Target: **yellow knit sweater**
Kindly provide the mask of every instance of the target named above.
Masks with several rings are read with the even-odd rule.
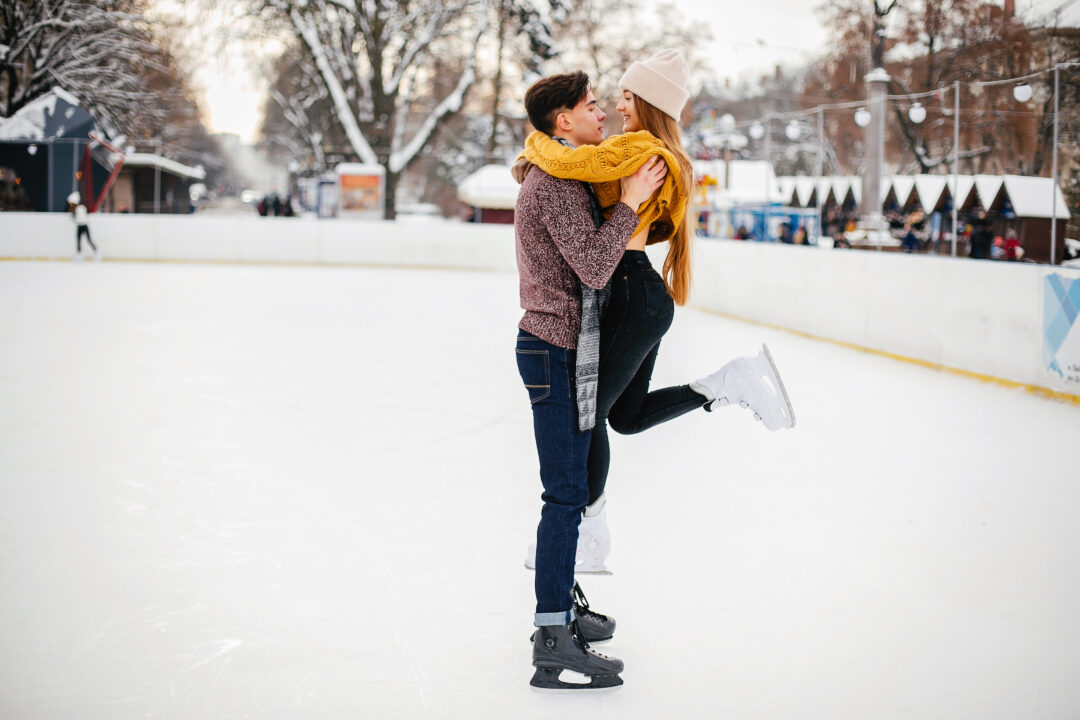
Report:
[[[605,216],[619,200],[621,193],[619,179],[635,172],[651,157],[661,155],[669,168],[663,184],[637,211],[639,222],[635,235],[644,228],[649,229],[648,244],[670,240],[684,219],[688,200],[677,159],[661,141],[647,131],[638,131],[612,136],[598,145],[586,145],[575,148],[566,147],[542,132],[535,131],[527,138],[522,156],[545,172],[555,177],[591,182]]]

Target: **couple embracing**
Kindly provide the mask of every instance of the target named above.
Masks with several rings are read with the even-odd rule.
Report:
[[[607,426],[622,434],[637,433],[694,410],[736,405],[748,409],[771,430],[793,427],[795,416],[767,347],[755,357],[737,358],[706,377],[687,384],[654,390],[649,387],[661,338],[671,325],[675,306],[687,302],[691,279],[688,205],[693,179],[691,164],[681,142],[678,121],[687,100],[688,67],[679,51],[664,50],[644,61],[633,63],[620,80],[621,96],[615,110],[623,115],[623,133],[604,140],[604,112],[593,95],[588,76],[579,71],[538,80],[525,94],[526,111],[535,130],[513,171],[521,186],[514,216],[522,309],[516,348],[518,369],[530,399],[543,493],[534,557],[536,602],[532,685],[541,688],[600,688],[622,684],[623,661],[593,651],[588,643],[613,637],[615,620],[591,609],[574,577],[582,518],[606,548],[603,507],[610,455]],[[660,275],[652,266],[644,248],[659,241],[670,244]],[[585,676],[587,683],[564,681],[565,669]],[[589,559],[595,569],[603,567],[603,556]]]

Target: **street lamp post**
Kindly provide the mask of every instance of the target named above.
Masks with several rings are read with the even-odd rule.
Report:
[[[1058,160],[1058,144],[1059,134],[1058,121],[1059,99],[1059,70],[1060,64],[1055,64],[1054,69],[1054,104],[1053,127],[1053,140],[1051,182],[1051,188],[1052,198],[1050,224],[1050,265],[1054,265],[1056,261],[1056,240],[1057,228],[1056,207],[1058,176],[1057,164]]]
[[[954,144],[953,157],[952,198],[953,202],[952,215],[952,237],[951,254],[953,258],[957,256],[958,210],[959,200],[957,196],[958,188],[958,163],[959,141],[959,103],[960,81],[954,81]]]
[[[771,115],[767,114],[765,118],[765,157],[766,161],[764,170],[765,184],[765,188],[763,212],[764,225],[763,236],[763,240],[767,242],[770,238],[771,202],[771,185],[769,176],[772,168],[771,157]]]
[[[865,77],[868,87],[868,103],[872,120],[866,127],[866,144],[869,162],[862,182],[863,204],[863,216],[867,224],[875,233],[878,249],[881,249],[881,233],[883,225],[881,211],[881,177],[884,161],[885,105],[887,87],[890,77],[882,67],[872,69]]]
[[[823,200],[821,196],[822,192],[823,178],[824,154],[824,136],[823,107],[819,106],[817,110],[817,123],[818,143],[817,164],[816,169],[815,190],[814,190],[817,220],[816,219],[817,228],[816,232],[818,243],[823,235],[822,220],[822,210]]]

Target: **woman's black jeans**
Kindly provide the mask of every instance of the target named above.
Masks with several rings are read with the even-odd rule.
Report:
[[[610,464],[610,450],[606,424],[621,435],[637,433],[704,406],[706,398],[683,385],[648,391],[661,339],[673,322],[674,302],[668,294],[663,279],[652,267],[645,251],[627,250],[610,280],[611,298],[601,322],[600,358],[598,374],[596,424],[592,432],[588,461],[589,503],[595,502],[604,491]]]

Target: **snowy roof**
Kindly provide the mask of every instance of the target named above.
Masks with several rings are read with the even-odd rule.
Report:
[[[1003,187],[1018,217],[1049,218],[1051,214],[1051,180],[1047,178],[1009,175],[957,175],[956,180],[960,208],[976,200],[985,208],[991,208]],[[898,204],[903,206],[910,200],[917,200],[922,207],[928,211],[935,209],[946,192],[952,193],[953,175],[899,175],[881,178],[880,189],[882,203],[891,189],[895,193]],[[816,178],[804,176],[784,176],[776,179],[776,194],[772,199],[784,202],[790,201],[802,207],[808,207],[817,182]],[[842,203],[850,192],[857,204],[862,200],[862,180],[861,176],[823,176],[820,181],[818,196],[825,199],[831,191],[836,201]],[[1057,187],[1057,218],[1070,218],[1063,192]],[[751,199],[736,195],[738,188],[734,170],[738,163],[733,164],[733,202],[761,202],[761,192]],[[711,175],[712,170],[708,162],[697,162],[694,167]],[[722,161],[711,161],[719,164],[717,170],[722,173]]]
[[[962,208],[967,202],[975,187],[974,178],[969,175],[947,175],[946,189],[956,200],[957,207]],[[954,194],[954,181],[956,190]]]
[[[889,184],[895,194],[897,203],[901,206],[906,204],[914,188],[915,182],[915,177],[910,175],[900,175],[891,177]],[[883,188],[882,197],[887,196],[887,189]]]
[[[519,186],[512,176],[510,165],[486,165],[465,178],[458,187],[458,198],[468,206],[492,209],[511,209],[515,207]]]
[[[179,176],[200,180],[205,179],[205,170],[201,167],[190,167],[158,155],[147,153],[131,153],[124,156],[125,165],[131,167],[155,167]]]
[[[1059,219],[1069,219],[1070,213],[1060,186],[1058,186],[1051,178],[1005,175],[1003,181],[1005,191],[1017,216],[1032,218],[1050,218],[1052,214],[1052,205],[1056,202],[1056,212],[1052,215]]]
[[[997,197],[1003,185],[1003,177],[998,175],[976,175],[974,178],[975,189],[981,205],[983,208],[990,209]]]
[[[0,140],[42,141],[57,138],[87,138],[97,125],[95,118],[80,106],[80,101],[75,97],[61,88],[57,87],[23,107],[9,118],[0,119]]]
[[[789,202],[792,197],[791,190],[785,191],[774,174],[771,164],[761,161],[735,160],[731,162],[729,179],[730,183],[729,197],[732,203],[741,204],[763,203],[767,193],[770,202]],[[715,178],[722,185],[725,174],[725,164],[723,160],[694,161],[695,175],[707,175]]]
[[[777,178],[777,183],[780,189],[780,196],[785,203],[798,203],[799,199],[796,190],[796,186],[797,178],[793,176],[781,176]]]
[[[335,168],[336,175],[385,175],[385,169],[382,165],[369,163],[340,163]]]
[[[945,192],[947,181],[945,176],[937,175],[915,175],[914,180],[914,194],[920,205],[927,211],[933,211],[937,206]]]

